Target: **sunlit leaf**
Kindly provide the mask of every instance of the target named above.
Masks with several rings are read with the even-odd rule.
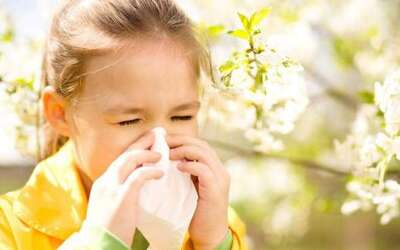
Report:
[[[358,50],[359,50],[359,46],[356,41],[339,37],[333,40],[333,46],[336,58],[341,65],[347,67],[353,65],[354,61],[354,57]]]
[[[0,34],[0,42],[7,42],[5,43],[11,42],[15,39],[14,38],[15,35],[12,29],[8,29],[7,31],[2,34]]]
[[[240,29],[236,30],[228,31],[228,35],[229,34],[235,37],[243,39],[247,41],[248,41],[250,37],[247,31],[242,29]]]
[[[230,72],[234,69],[236,68],[236,64],[233,62],[229,60],[230,61],[228,61],[224,64],[219,67],[220,72],[222,73],[226,73]]]
[[[253,28],[259,24],[270,14],[271,10],[271,8],[264,8],[256,12],[251,16],[250,21],[250,27]]]
[[[250,23],[248,18],[244,15],[240,13],[238,13],[238,15],[244,28],[247,30],[249,30],[250,26]]]
[[[216,37],[220,35],[225,29],[226,28],[222,25],[212,25],[207,28],[207,35],[211,37]]]
[[[19,77],[15,79],[14,78],[13,83],[19,86],[20,87],[24,88],[28,88],[28,89],[33,91],[34,90],[34,86],[33,85],[34,81],[33,77],[31,78],[23,77]]]
[[[358,94],[361,99],[361,100],[363,103],[372,104],[374,103],[374,93],[369,91],[362,91],[358,93]]]
[[[201,34],[204,34],[206,37],[211,38],[216,38],[221,35],[222,32],[224,32],[225,28],[223,25],[219,24],[214,25],[210,25],[205,22],[198,22],[195,27],[197,31]]]

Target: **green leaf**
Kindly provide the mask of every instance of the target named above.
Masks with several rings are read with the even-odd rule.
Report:
[[[354,62],[354,58],[356,54],[360,49],[360,44],[356,41],[351,39],[338,37],[334,39],[333,40],[333,47],[337,61],[344,67],[348,67],[352,66]]]
[[[251,29],[258,25],[259,24],[270,14],[271,10],[271,8],[264,8],[256,12],[251,16],[250,21],[250,27]]]
[[[369,91],[360,91],[358,94],[358,95],[361,99],[363,103],[370,104],[374,104],[374,93]]]
[[[377,109],[376,116],[380,118],[384,118],[384,113],[379,109],[378,111]]]
[[[225,29],[226,28],[222,25],[213,25],[208,27],[207,28],[207,35],[211,37],[216,37],[220,35]]]
[[[261,30],[260,29],[256,29],[255,31],[254,29],[253,35],[257,35],[261,33]]]
[[[219,71],[222,73],[228,73],[235,69],[238,66],[235,63],[229,60],[219,67]]]
[[[247,31],[242,29],[236,29],[238,30],[234,30],[228,31],[228,34],[238,38],[243,39],[247,41],[248,41],[250,37]]]
[[[222,32],[224,32],[225,27],[224,26],[220,24],[210,25],[204,22],[197,22],[199,23],[195,23],[194,27],[196,31],[197,32],[209,38],[218,38],[218,36],[220,36]]]
[[[260,86],[263,82],[265,71],[264,71],[261,69],[259,69],[256,74],[255,81],[255,87],[256,87]]]
[[[248,18],[244,15],[240,13],[238,13],[238,15],[244,28],[246,29],[244,30],[249,30],[250,28],[250,23]]]
[[[12,95],[16,93],[17,91],[17,87],[15,85],[11,85],[6,88],[6,92],[8,95]]]
[[[14,40],[15,35],[12,29],[8,29],[7,31],[2,34],[0,34],[0,41],[3,42],[9,43],[10,42]]]
[[[235,37],[246,40],[247,41],[248,41],[250,37],[247,31],[242,29],[239,29],[235,30],[227,31],[229,32],[227,33]]]
[[[34,90],[33,83],[34,83],[34,79],[33,77],[27,78],[29,77],[18,77],[13,80],[13,83],[19,86],[20,87],[24,88],[28,88],[30,90]]]
[[[257,47],[254,49],[254,51],[256,54],[260,54],[264,52],[265,50],[265,46],[261,45]]]
[[[230,85],[232,74],[230,73],[225,75],[221,78],[223,85],[223,87],[229,87]]]

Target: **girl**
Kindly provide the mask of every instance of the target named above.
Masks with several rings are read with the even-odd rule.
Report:
[[[148,180],[162,178],[162,171],[140,166],[144,163],[154,163],[160,159],[160,154],[149,150],[155,137],[149,130],[159,125],[166,129],[171,160],[188,160],[179,166],[180,171],[192,174],[199,198],[196,209],[181,249],[245,249],[245,226],[232,208],[228,204],[228,198],[230,181],[229,175],[213,149],[204,141],[198,138],[197,115],[199,108],[199,80],[202,72],[207,72],[208,58],[205,50],[197,38],[191,23],[181,10],[170,0],[67,0],[57,10],[53,18],[42,63],[42,81],[46,85],[41,93],[43,109],[47,124],[47,149],[43,150],[43,156],[25,186],[20,189],[3,195],[0,199],[0,249],[39,250],[58,249],[146,249],[148,243],[136,228],[136,217],[138,194],[142,185]]]

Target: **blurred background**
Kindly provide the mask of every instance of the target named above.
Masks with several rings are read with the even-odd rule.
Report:
[[[380,119],[375,109],[385,112],[376,100],[376,82],[393,84],[400,89],[400,82],[387,76],[400,64],[400,0],[258,0],[179,0],[179,4],[207,35],[217,79],[222,79],[225,71],[219,67],[228,61],[234,51],[243,51],[249,42],[232,35],[232,31],[242,26],[238,13],[248,16],[268,7],[269,14],[259,25],[258,41],[302,67],[301,73],[275,71],[296,77],[277,76],[284,84],[277,86],[277,92],[289,93],[285,100],[290,100],[284,109],[275,112],[264,106],[266,121],[261,133],[253,134],[245,124],[248,120],[249,110],[237,99],[225,100],[219,95],[208,98],[202,120],[202,134],[217,150],[232,176],[230,202],[247,226],[248,240],[251,249],[302,250],[392,250],[400,248],[400,222],[398,215],[400,193],[397,189],[384,197],[391,199],[386,211],[390,208],[390,220],[378,207],[381,203],[363,196],[353,184],[360,166],[375,169],[379,156],[365,164],[361,154],[361,160],[348,154],[357,147],[368,159],[375,144],[351,143],[350,139],[368,137],[365,128],[374,119]],[[37,128],[40,124],[36,117],[39,84],[37,80],[44,38],[57,0],[0,0],[0,194],[23,186],[36,164],[38,135]],[[397,135],[393,135],[392,160],[384,177],[397,183],[400,165],[394,154],[400,155],[400,144]],[[261,59],[273,66],[271,58],[267,56]],[[270,126],[272,120],[280,124],[279,128]],[[293,87],[285,87],[286,81],[293,81]],[[239,74],[231,77],[239,80]],[[257,139],[261,147],[254,144]]]

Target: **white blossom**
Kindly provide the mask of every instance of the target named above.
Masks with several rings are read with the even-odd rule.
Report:
[[[0,75],[3,76],[3,81],[8,82],[13,82],[18,79],[32,79],[39,75],[41,62],[41,57],[40,50],[36,46],[35,42],[24,42],[26,43],[15,42],[9,43],[0,43]]]
[[[245,132],[245,136],[247,139],[255,144],[254,149],[255,151],[264,153],[272,151],[279,150],[283,149],[283,145],[281,141],[274,138],[268,129],[264,128],[260,129],[251,128],[246,131]]]
[[[399,134],[400,128],[400,70],[397,70],[388,75],[383,84],[379,83],[375,83],[375,100],[380,110],[384,113],[385,125],[386,132],[393,136]]]
[[[343,204],[342,211],[345,215],[358,210],[368,210],[375,205],[377,213],[381,215],[381,224],[387,224],[394,218],[400,216],[399,206],[400,192],[400,184],[394,180],[385,180],[385,172],[394,157],[400,160],[400,138],[399,134],[400,128],[400,70],[391,73],[387,76],[383,84],[379,83],[375,83],[375,103],[370,105],[364,105],[353,124],[352,133],[348,135],[346,139],[343,143],[335,142],[335,148],[339,158],[346,161],[350,166],[350,170],[359,178],[348,183],[347,188],[353,198]],[[376,125],[383,119],[376,112],[378,108],[383,115],[384,128]]]
[[[302,74],[303,67],[287,58],[280,55],[272,49],[266,48],[265,52],[257,55],[260,62],[265,65],[267,69],[264,81],[256,88],[252,88],[255,81],[248,72],[245,65],[240,65],[231,72],[231,79],[227,88],[222,88],[221,92],[229,93],[230,97],[224,97],[214,103],[210,108],[213,118],[222,122],[228,127],[231,127],[243,129],[245,137],[254,143],[254,150],[265,153],[270,151],[283,150],[283,144],[276,136],[280,134],[287,134],[293,131],[296,122],[300,116],[305,110],[309,102],[306,89],[306,83]]]

